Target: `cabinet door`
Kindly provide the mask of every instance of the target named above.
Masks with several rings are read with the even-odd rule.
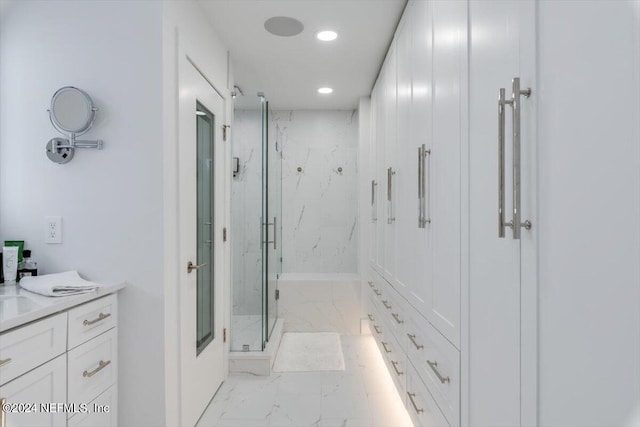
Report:
[[[17,412],[5,412],[5,425],[9,427],[62,427],[66,426],[67,413],[63,412],[56,412],[43,408],[38,404],[66,403],[66,355],[62,355],[0,387],[0,400],[5,399],[7,404],[36,404],[35,408],[30,412],[21,411]]]
[[[385,114],[386,108],[386,88],[385,69],[383,68],[378,79],[375,90],[376,92],[376,112],[374,125],[376,137],[374,142],[376,154],[375,161],[376,181],[377,185],[375,189],[376,193],[377,219],[375,226],[376,232],[374,269],[383,275],[385,233],[386,223],[386,184],[385,161],[385,130],[386,118]]]
[[[396,51],[394,42],[390,47],[385,65],[385,98],[384,107],[385,121],[384,156],[383,160],[386,189],[385,194],[386,202],[385,207],[384,244],[383,267],[385,279],[393,283],[396,271],[396,241],[395,237],[396,231],[397,193],[398,187],[395,181],[397,166],[396,162],[397,156],[396,100],[397,92],[396,81]]]
[[[395,202],[395,248],[396,274],[392,284],[402,296],[406,296],[416,279],[416,254],[418,243],[418,237],[416,232],[418,228],[418,206],[417,161],[414,136],[411,131],[412,89],[411,51],[412,41],[411,25],[413,4],[409,3],[396,33],[397,84],[397,149],[396,153],[397,165],[393,179]]]
[[[498,237],[499,176],[498,147],[498,95],[500,87],[505,89],[507,99],[511,99],[512,78],[521,77],[523,88],[532,85],[535,63],[522,66],[526,58],[534,58],[534,51],[525,47],[533,38],[533,23],[536,15],[534,2],[526,1],[488,1],[470,2],[470,58],[469,221],[469,322],[471,326],[469,341],[469,425],[513,426],[538,424],[528,421],[522,410],[526,397],[520,382],[529,375],[536,376],[535,369],[521,365],[521,318],[521,271],[521,244],[532,236],[522,228],[522,240],[514,240],[511,229],[506,227],[505,238]],[[505,220],[511,221],[512,193],[512,129],[511,106],[505,108]],[[521,98],[523,163],[532,159],[524,153],[533,148],[531,117],[536,93],[529,99]],[[535,196],[525,189],[533,181],[522,174],[523,195]],[[524,196],[522,208],[530,213]],[[526,354],[534,355],[537,350],[533,349]],[[527,301],[536,299],[533,294]]]
[[[369,159],[370,163],[368,168],[370,176],[369,188],[370,194],[370,202],[369,231],[370,235],[369,240],[369,245],[367,248],[367,258],[372,268],[376,268],[377,262],[378,241],[379,237],[378,228],[382,222],[380,218],[381,212],[379,205],[380,200],[379,189],[380,186],[377,165],[377,141],[379,137],[377,130],[377,123],[380,119],[378,111],[379,99],[379,86],[377,83],[372,92],[371,99],[371,107],[370,111],[371,117],[370,125],[371,129],[369,153]]]
[[[467,104],[466,96],[465,70],[466,66],[467,2],[433,2],[433,77],[434,85],[433,116],[433,146],[430,158],[432,203],[431,227],[433,234],[433,284],[432,305],[429,319],[453,344],[459,347],[461,262],[461,152],[465,123],[462,111]]]
[[[432,148],[432,67],[432,1],[416,1],[411,4],[412,29],[411,59],[412,77],[412,104],[410,114],[410,133],[411,137],[407,149],[409,166],[414,169],[412,176],[418,181],[418,149],[423,145],[429,152]],[[418,202],[416,192],[412,203],[407,204],[412,220],[412,233],[415,239],[415,246],[412,253],[412,263],[409,267],[413,273],[412,280],[406,296],[408,301],[426,318],[431,309],[431,298],[433,283],[433,268],[431,246],[432,228],[430,222],[425,222],[423,228],[418,227]],[[431,178],[429,174],[431,168],[430,156],[426,155],[422,162],[424,174],[422,181],[425,199],[423,216],[426,220],[430,220],[431,204],[429,200]],[[404,251],[400,258],[404,257],[410,251]],[[417,191],[417,181],[413,188]]]

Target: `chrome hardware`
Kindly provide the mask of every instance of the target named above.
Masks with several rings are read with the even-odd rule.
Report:
[[[416,395],[414,394],[416,393],[407,392],[407,394],[416,413],[419,414],[424,412],[424,410],[417,407],[417,405],[414,399]]]
[[[520,78],[516,77],[512,79],[512,91],[511,100],[505,100],[505,89],[501,87],[499,97],[499,213],[499,237],[503,239],[505,227],[511,227],[513,234],[513,239],[520,239],[521,235],[521,228],[531,230],[532,224],[529,220],[521,222],[521,102],[520,97],[530,98],[532,92],[530,88],[521,89],[520,84]],[[505,122],[504,115],[504,105],[511,105],[512,109],[512,141],[513,147],[512,152],[513,186],[512,190],[513,194],[513,218],[509,223],[505,223],[504,218],[504,129]]]
[[[84,326],[89,326],[101,321],[111,316],[111,313],[105,313],[107,314],[100,312],[102,313],[99,313],[98,317],[92,320],[84,320],[83,323]]]
[[[427,363],[436,375],[442,384],[451,382],[450,381],[450,379],[447,375],[447,377],[443,377],[438,370],[437,367],[438,366],[437,361],[432,362],[428,360],[427,359]]]
[[[375,319],[372,314],[367,314],[368,317],[370,321],[375,321]]]
[[[0,360],[0,368],[5,366],[11,363],[12,362],[12,358],[6,358],[8,359]]]
[[[373,281],[367,281],[368,285],[372,288],[374,287],[373,283],[371,282]]]
[[[397,365],[400,363],[395,361],[390,361],[397,375],[399,376],[404,374],[404,372],[399,371],[397,367]]]
[[[388,349],[387,344],[386,342],[382,342],[381,340],[381,343],[386,353],[391,353],[391,350]]]
[[[297,172],[302,172],[303,168],[302,170],[302,166],[301,168],[300,166],[296,168]]]
[[[374,288],[374,292],[377,296],[381,296],[382,295],[381,291],[378,291],[380,290]]]
[[[6,421],[4,407],[7,400],[6,398],[0,398],[0,427],[6,427]]]
[[[383,300],[382,303],[383,304],[385,308],[390,309],[393,307],[389,304],[387,300]]]
[[[206,263],[201,264],[197,265],[194,264],[190,261],[189,260],[187,267],[188,273],[190,273],[194,270],[197,270],[207,265]]]
[[[427,217],[426,198],[427,200],[426,191],[426,178],[428,174],[426,171],[425,160],[427,156],[431,154],[431,150],[427,150],[425,144],[422,144],[418,149],[418,197],[419,203],[418,228],[426,228],[426,224],[431,223],[431,219]]]
[[[393,205],[392,190],[392,176],[396,174],[390,166],[387,170],[387,191],[388,209],[388,213],[387,224],[391,224],[395,221]]]
[[[273,249],[276,250],[277,248],[277,217],[274,217],[272,223],[266,223],[265,225],[267,228],[267,239],[266,244],[272,243],[273,245]],[[274,229],[273,240],[268,240],[268,226],[271,225],[275,228]]]
[[[397,313],[392,313],[392,316],[398,324],[401,324],[405,322],[403,320],[399,318],[399,314]]]
[[[419,350],[424,348],[424,346],[420,344],[419,344],[415,341],[416,335],[414,334],[407,334],[407,335],[414,346]]]
[[[378,220],[377,215],[377,207],[375,201],[376,190],[377,186],[377,182],[373,179],[371,182],[371,216],[372,222],[376,222]]]
[[[375,328],[376,333],[381,334],[382,332],[379,327],[378,325],[373,325],[374,330]]]
[[[504,88],[499,88],[498,111],[498,182],[498,224],[499,222],[498,238],[505,238],[505,220],[504,216],[505,202],[505,195],[504,191],[505,181],[505,170],[504,168],[505,158],[504,154],[505,150],[505,139],[504,135],[505,131],[505,117],[504,112],[505,104],[511,101],[506,101]]]
[[[94,375],[103,369],[110,364],[112,364],[110,360],[105,362],[101,360],[100,359],[99,365],[97,368],[91,371],[86,371],[86,369],[83,373],[83,377],[88,378],[92,377]]]

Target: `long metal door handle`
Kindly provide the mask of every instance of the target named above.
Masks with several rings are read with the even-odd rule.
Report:
[[[422,188],[423,192],[422,197],[424,207],[423,208],[423,229],[426,225],[431,223],[430,212],[430,202],[428,206],[427,204],[428,193],[427,190],[430,187],[429,172],[426,165],[427,159],[428,156],[430,162],[431,150],[425,148],[427,147],[423,144],[422,148],[423,176],[423,184]]]
[[[504,238],[505,236],[505,181],[505,104],[512,102],[506,100],[506,91],[503,87],[499,89],[498,110],[498,238]]]
[[[273,249],[276,250],[277,250],[277,217],[274,216],[273,221],[274,232],[273,239]]]
[[[85,370],[83,373],[83,377],[88,378],[92,377],[94,375],[99,372],[107,366],[111,364],[111,361],[109,360],[105,362],[105,361],[100,360],[98,367],[93,370],[89,371]]]
[[[407,335],[412,343],[415,347],[415,348],[419,350],[424,348],[425,347],[421,344],[419,344],[415,341],[416,335],[414,334],[407,334]]]
[[[100,312],[97,318],[96,318],[92,320],[84,320],[83,323],[84,326],[89,326],[99,322],[111,316],[111,313],[104,313]]]
[[[524,95],[527,99],[531,94],[531,88],[521,90],[520,85],[520,78],[514,77],[512,81],[512,98],[510,104],[512,106],[513,128],[513,216],[512,221],[513,239],[520,239],[521,235],[521,228],[526,228],[528,231],[531,227],[531,221],[522,222],[521,219],[521,106],[520,97]]]
[[[187,267],[188,273],[190,273],[194,270],[197,270],[207,265],[207,263],[200,264],[198,265],[194,264],[190,261],[189,260]]]
[[[375,201],[376,190],[377,186],[377,182],[373,179],[371,182],[371,216],[372,222],[376,222],[378,218],[377,217],[377,207]]]
[[[423,193],[423,151],[424,145],[418,147],[418,228],[424,228],[423,220],[424,216]]]
[[[407,392],[407,394],[416,413],[419,414],[424,412],[424,410],[419,408],[418,407],[414,399],[416,395],[415,393]]]
[[[12,358],[9,357],[9,358],[2,360],[0,360],[0,368],[5,366],[11,363],[12,362]]]
[[[448,376],[444,378],[438,370],[437,367],[438,366],[437,361],[432,362],[428,360],[427,359],[427,363],[436,375],[442,384],[450,382],[450,378]]]
[[[4,407],[7,400],[6,398],[0,398],[0,427],[6,427],[6,421]]]
[[[390,361],[398,377],[399,376],[404,374],[404,372],[400,371],[397,366],[400,363],[396,361],[391,360],[393,361]]]

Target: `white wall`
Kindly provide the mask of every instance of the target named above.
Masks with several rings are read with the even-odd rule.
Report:
[[[43,273],[74,269],[94,281],[125,280],[130,284],[119,296],[119,417],[121,426],[159,426],[164,424],[163,292],[162,100],[161,63],[162,6],[160,2],[138,1],[119,2],[105,1],[19,1],[4,7],[0,26],[0,239],[25,239]],[[68,165],[56,165],[45,156],[45,142],[58,135],[51,125],[46,111],[55,90],[66,85],[79,86],[90,94],[99,108],[96,125],[85,137],[103,139],[106,147],[102,151],[80,150]],[[46,215],[60,215],[63,219],[63,244],[45,245],[43,239],[43,222]]]
[[[318,274],[357,273],[358,239],[357,163],[358,141],[358,126],[357,111],[272,111],[270,125],[270,138],[283,146],[282,184],[283,226],[283,274],[309,273]],[[343,168],[343,172],[337,172],[339,167]],[[298,167],[302,167],[302,172],[297,172]]]

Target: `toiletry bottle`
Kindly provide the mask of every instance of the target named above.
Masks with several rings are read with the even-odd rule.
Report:
[[[2,248],[3,250],[3,263],[2,265],[5,282],[4,281],[5,285],[15,285],[16,283],[17,272],[18,256],[18,247],[14,246],[8,247],[6,246]]]
[[[20,264],[18,271],[18,276],[17,278],[19,282],[23,277],[32,276],[37,276],[37,263],[31,257],[31,250],[23,250],[23,260]]]

